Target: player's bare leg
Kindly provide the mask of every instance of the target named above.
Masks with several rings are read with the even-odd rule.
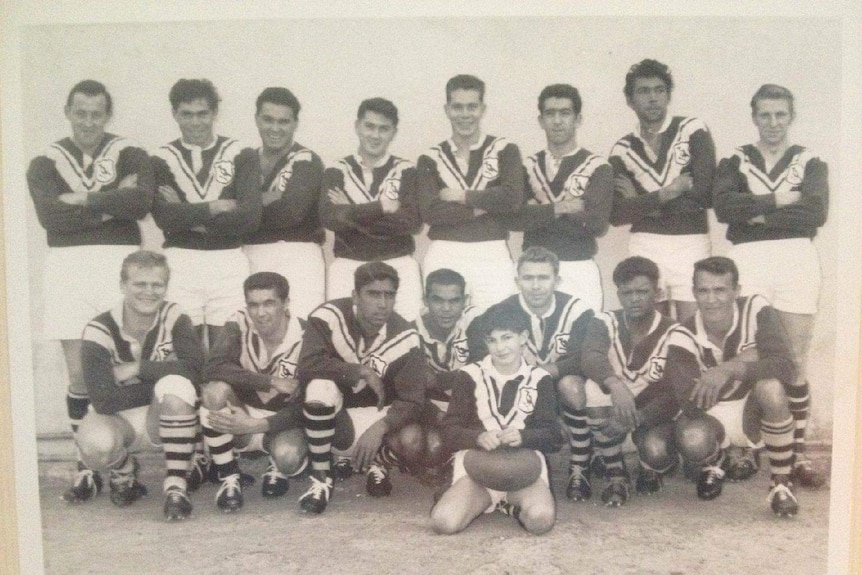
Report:
[[[278,433],[271,437],[267,436],[264,444],[270,454],[270,464],[263,476],[261,488],[263,497],[273,498],[282,496],[287,493],[289,486],[289,477],[301,476],[308,469],[308,449],[302,429],[293,429]]]
[[[431,511],[432,527],[436,533],[446,535],[454,534],[463,530],[477,517],[492,505],[491,497],[487,490],[468,476],[464,476],[454,483],[442,496]]]
[[[506,499],[508,504],[515,508],[513,514],[525,530],[535,535],[540,535],[549,531],[553,528],[556,516],[554,498],[548,485],[541,477],[524,489],[508,493]]]
[[[226,512],[232,512],[240,510],[243,505],[242,487],[240,480],[240,469],[234,453],[234,448],[238,442],[245,442],[249,438],[245,437],[240,438],[230,434],[220,433],[209,426],[209,413],[229,409],[228,404],[238,407],[243,405],[229,384],[219,381],[214,381],[206,384],[201,393],[202,399],[201,418],[205,443],[210,455],[211,462],[215,470],[220,487],[216,496],[216,503],[218,508]]]
[[[416,473],[421,465],[424,458],[426,441],[425,432],[419,424],[411,424],[392,434],[387,435],[367,471],[366,490],[373,497],[387,496],[391,494],[392,485],[389,476],[391,470],[394,466],[403,472]]]
[[[128,454],[128,448],[135,441],[135,431],[127,421],[118,415],[106,415],[90,412],[82,421],[78,431],[79,447],[83,462],[90,468],[108,470],[110,475],[110,497],[112,502],[119,507],[129,506],[147,493],[147,489],[137,481],[138,464],[134,457]]]
[[[588,422],[585,387],[583,378],[576,376],[563,376],[556,385],[563,421],[569,433],[571,454],[568,472],[569,476],[566,489],[567,498],[574,501],[584,501],[590,499],[592,493],[590,481],[590,461],[592,454],[592,436]]]
[[[187,478],[195,451],[195,440],[199,427],[196,390],[190,380],[178,375],[169,375],[159,379],[154,388],[154,397],[148,415],[148,428],[150,437],[159,436],[164,451],[167,471],[163,486],[165,500],[163,512],[168,521],[183,520],[192,513],[192,505],[188,497],[188,485]]]
[[[722,446],[725,434],[722,424],[712,416],[705,414],[695,418],[681,415],[676,419],[674,429],[674,442],[679,452],[685,460],[700,467],[700,471],[697,481],[697,494],[700,499],[707,500],[715,499],[721,494],[725,473],[721,466],[724,459],[724,450]]]
[[[340,411],[343,404],[343,396],[333,381],[316,379],[308,383],[303,413],[306,424],[305,432],[308,443],[309,456],[312,468],[311,475],[311,486],[298,500],[303,511],[319,514],[325,511],[333,492],[333,479],[331,467],[331,450],[336,431],[336,414]]]
[[[762,380],[757,382],[752,392],[757,408],[761,415],[761,435],[769,458],[771,475],[771,488],[768,499],[774,514],[784,517],[791,517],[797,514],[799,506],[791,480],[793,458],[794,421],[789,409],[784,387],[778,380]]]
[[[648,428],[641,426],[632,434],[633,441],[637,448],[641,466],[636,482],[636,492],[640,495],[650,495],[661,491],[663,487],[662,475],[670,471],[677,462],[678,456],[674,442],[674,425],[671,421]]]

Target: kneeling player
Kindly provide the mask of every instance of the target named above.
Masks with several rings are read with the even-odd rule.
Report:
[[[793,381],[795,370],[791,348],[776,312],[763,297],[758,295],[739,297],[738,271],[734,261],[724,257],[711,257],[695,263],[693,292],[698,306],[697,314],[670,336],[666,376],[675,386],[684,413],[677,420],[674,438],[676,447],[686,460],[702,466],[698,482],[698,495],[703,499],[713,499],[720,495],[725,474],[722,463],[732,478],[745,478],[756,472],[756,461],[752,459],[725,460],[725,447],[732,445],[745,448],[762,439],[769,457],[772,479],[769,501],[774,512],[784,517],[797,514],[798,505],[790,478],[793,459],[794,421],[790,411],[786,389]]]
[[[299,500],[303,511],[322,514],[330,500],[333,488],[331,455],[351,457],[353,469],[367,472],[366,489],[371,496],[388,496],[392,488],[388,470],[394,465],[413,467],[424,457],[425,436],[417,421],[425,396],[424,391],[426,372],[418,335],[393,308],[400,279],[394,268],[382,262],[367,262],[354,271],[354,289],[352,297],[332,300],[317,308],[309,317],[297,372],[304,387],[304,413],[309,455],[312,467],[310,488]],[[346,410],[354,431],[346,449],[335,449],[336,415]]]
[[[124,297],[121,305],[96,317],[85,326],[82,338],[82,362],[84,378],[93,408],[82,420],[76,438],[84,462],[90,469],[106,469],[110,471],[111,502],[121,507],[128,506],[148,492],[137,480],[138,463],[129,450],[163,447],[167,469],[164,485],[165,498],[164,513],[168,520],[185,519],[193,509],[187,495],[187,477],[193,452],[198,420],[196,409],[198,383],[203,362],[202,348],[189,318],[180,312],[178,305],[164,301],[170,272],[164,255],[146,251],[138,251],[126,257],[122,265],[120,287]]]
[[[556,452],[562,446],[562,436],[556,414],[556,396],[551,375],[542,368],[528,365],[523,358],[529,336],[529,326],[524,315],[503,306],[494,306],[487,311],[482,324],[489,353],[482,361],[470,364],[457,373],[451,402],[443,422],[442,432],[446,449],[454,453],[452,484],[431,510],[433,529],[440,534],[452,534],[464,530],[478,515],[500,509],[515,516],[521,525],[530,533],[541,534],[551,530],[555,521],[555,506],[544,454]]]
[[[221,485],[216,496],[216,505],[225,512],[238,511],[243,504],[239,470],[234,451],[263,451],[270,454],[270,464],[262,479],[262,496],[267,497],[280,497],[288,491],[288,476],[301,473],[307,465],[302,427],[302,409],[295,372],[304,333],[304,321],[289,314],[289,284],[282,275],[272,272],[258,272],[248,277],[243,285],[247,307],[238,311],[226,325],[206,363],[205,374],[209,383],[203,388],[201,415],[205,439]]]

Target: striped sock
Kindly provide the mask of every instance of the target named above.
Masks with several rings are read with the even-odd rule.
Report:
[[[400,468],[401,464],[400,460],[393,450],[389,447],[385,441],[383,442],[378,450],[371,464],[373,464],[386,468],[384,469]]]
[[[773,478],[777,475],[790,475],[794,452],[794,432],[796,428],[794,419],[792,416],[781,422],[761,422],[761,432],[770,464],[770,468]]]
[[[194,451],[194,441],[198,426],[198,417],[196,413],[185,415],[162,415],[159,419],[159,432],[162,443],[166,461],[167,473],[164,483],[165,490],[171,487],[178,487],[185,491],[187,486],[187,475]]]
[[[795,424],[793,450],[795,454],[802,454],[805,450],[805,432],[807,425],[809,415],[810,399],[810,389],[807,380],[802,386],[788,386],[787,391],[790,409]]]
[[[203,426],[203,436],[204,442],[209,452],[211,460],[217,472],[219,481],[223,480],[230,475],[240,474],[240,470],[234,454],[234,436],[230,434],[223,434],[216,431],[210,427]],[[205,408],[201,408],[200,412],[202,421],[208,422],[208,414],[211,412]],[[225,407],[217,411],[229,412],[229,408]]]
[[[590,429],[586,410],[570,410],[564,407],[561,411],[563,420],[570,434],[570,449],[571,453],[570,462],[570,468],[577,466],[584,470],[588,468],[591,455],[591,443],[592,435]]]
[[[76,449],[77,460],[81,463],[81,457],[80,450],[77,446],[76,435],[82,419],[86,416],[90,402],[89,397],[87,393],[78,393],[67,390],[66,403],[68,416]]]
[[[604,419],[590,419],[589,424],[595,443],[595,453],[601,457],[605,467],[605,477],[625,476],[625,470],[622,451],[622,445],[625,440],[626,435],[614,437],[608,436],[599,430],[599,426],[604,423]]]
[[[308,448],[313,472],[323,472],[329,475],[331,464],[331,445],[335,432],[335,419],[336,411],[334,406],[329,406],[316,403],[308,403],[304,405],[303,411]]]

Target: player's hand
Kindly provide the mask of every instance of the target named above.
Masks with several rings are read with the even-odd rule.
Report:
[[[288,395],[293,395],[296,391],[299,385],[299,381],[294,378],[282,378],[272,377],[270,383],[272,388],[280,393]]]
[[[540,364],[539,366],[550,374],[554,380],[559,379],[559,370],[558,366],[554,363],[547,363],[545,364]]]
[[[499,435],[500,432],[496,431],[484,431],[477,438],[476,442],[479,447],[486,451],[491,451],[501,446],[502,444]]]
[[[478,217],[486,214],[488,212],[480,208],[473,208],[473,215],[474,217]]]
[[[466,191],[461,189],[456,189],[445,187],[440,190],[440,196],[441,200],[449,202],[461,203],[462,204],[466,203]]]
[[[124,382],[138,376],[140,369],[140,364],[137,362],[126,362],[113,366],[114,379],[119,382]]]
[[[523,442],[521,432],[519,429],[511,427],[507,427],[500,432],[499,439],[503,446],[514,447],[520,447]]]
[[[637,425],[637,410],[634,397],[626,384],[616,376],[609,378],[605,382],[609,389],[613,406],[613,411],[614,417],[618,419],[620,424],[624,426],[627,430],[633,430]]]
[[[396,212],[400,207],[400,201],[398,197],[397,193],[393,192],[394,197],[390,197],[389,195],[385,193],[381,195],[379,200],[381,205],[381,208],[384,214],[390,214]]]
[[[267,425],[265,419],[256,419],[249,416],[243,409],[228,403],[227,405],[228,411],[210,411],[208,416],[210,427],[218,433],[236,435],[244,435],[265,432]]]
[[[235,210],[237,206],[236,200],[228,199],[219,199],[208,203],[211,216],[215,216],[224,213],[230,212]]]
[[[282,198],[282,193],[275,189],[269,189],[261,195],[262,206],[267,206],[274,202]]]
[[[165,201],[169,203],[182,203],[176,190],[168,186],[163,185],[158,187],[158,191],[161,198]]]
[[[614,191],[626,198],[633,198],[637,196],[636,188],[629,178],[619,175],[614,178]]]
[[[382,444],[384,437],[388,430],[388,428],[384,420],[380,419],[368,428],[357,440],[353,457],[353,467],[363,473],[372,462],[378,450]]]
[[[659,197],[662,202],[666,202],[681,196],[685,192],[689,191],[694,183],[690,175],[684,174],[680,174],[667,186],[664,187],[659,190]]]
[[[764,224],[766,223],[765,216],[763,215],[759,215],[751,218],[746,222],[749,224]]]
[[[327,191],[327,195],[331,203],[337,205],[348,205],[351,203],[347,194],[342,188],[336,187],[337,188],[332,188]]]
[[[796,203],[800,200],[802,194],[798,191],[791,190],[789,191],[785,191],[779,190],[774,193],[776,207],[780,207]]]
[[[732,374],[721,366],[716,366],[703,372],[696,382],[694,387],[690,395],[690,399],[695,406],[703,410],[707,410],[717,403],[721,389],[732,379]]]
[[[554,215],[573,214],[579,213],[584,211],[584,202],[582,198],[569,197],[553,204]]]
[[[71,205],[75,205],[82,206],[86,204],[87,200],[87,193],[79,193],[65,193],[58,196],[59,201],[66,204]]]
[[[137,186],[137,180],[138,182],[137,174],[132,173],[126,176],[119,182],[118,187],[119,189],[128,188],[133,188]]]
[[[623,436],[632,430],[623,424],[617,417],[610,417],[599,427],[599,431],[608,437],[615,438]]]
[[[371,388],[378,397],[377,408],[379,412],[383,408],[385,400],[385,390],[384,385],[381,379],[374,370],[367,366],[362,366],[360,369],[361,378],[369,388]]]

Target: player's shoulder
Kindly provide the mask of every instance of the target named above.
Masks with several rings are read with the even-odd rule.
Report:
[[[670,317],[664,315],[660,313],[656,312],[658,316],[658,320],[656,323],[655,331],[659,333],[666,334],[672,331],[676,327],[680,325],[677,321]]]
[[[636,139],[634,132],[629,132],[617,140],[613,145],[609,154],[609,158],[612,158],[616,156],[622,156],[632,149],[633,144]]]
[[[669,347],[678,347],[693,353],[699,348],[698,339],[695,331],[692,327],[677,323],[669,330],[667,339]]]
[[[295,142],[288,153],[288,156],[295,162],[310,162],[322,164],[322,160],[319,154],[306,146],[298,142]]]
[[[581,148],[576,155],[576,163],[582,167],[590,167],[597,168],[603,165],[608,165],[608,159],[604,155],[596,153],[586,148]]]
[[[96,344],[107,349],[111,349],[115,347],[115,341],[121,332],[113,310],[108,310],[96,316],[86,323],[82,332],[82,340]]]
[[[671,122],[671,127],[675,127],[675,131],[686,136],[690,136],[698,131],[709,132],[709,130],[705,122],[700,118],[693,116],[674,116]]]

